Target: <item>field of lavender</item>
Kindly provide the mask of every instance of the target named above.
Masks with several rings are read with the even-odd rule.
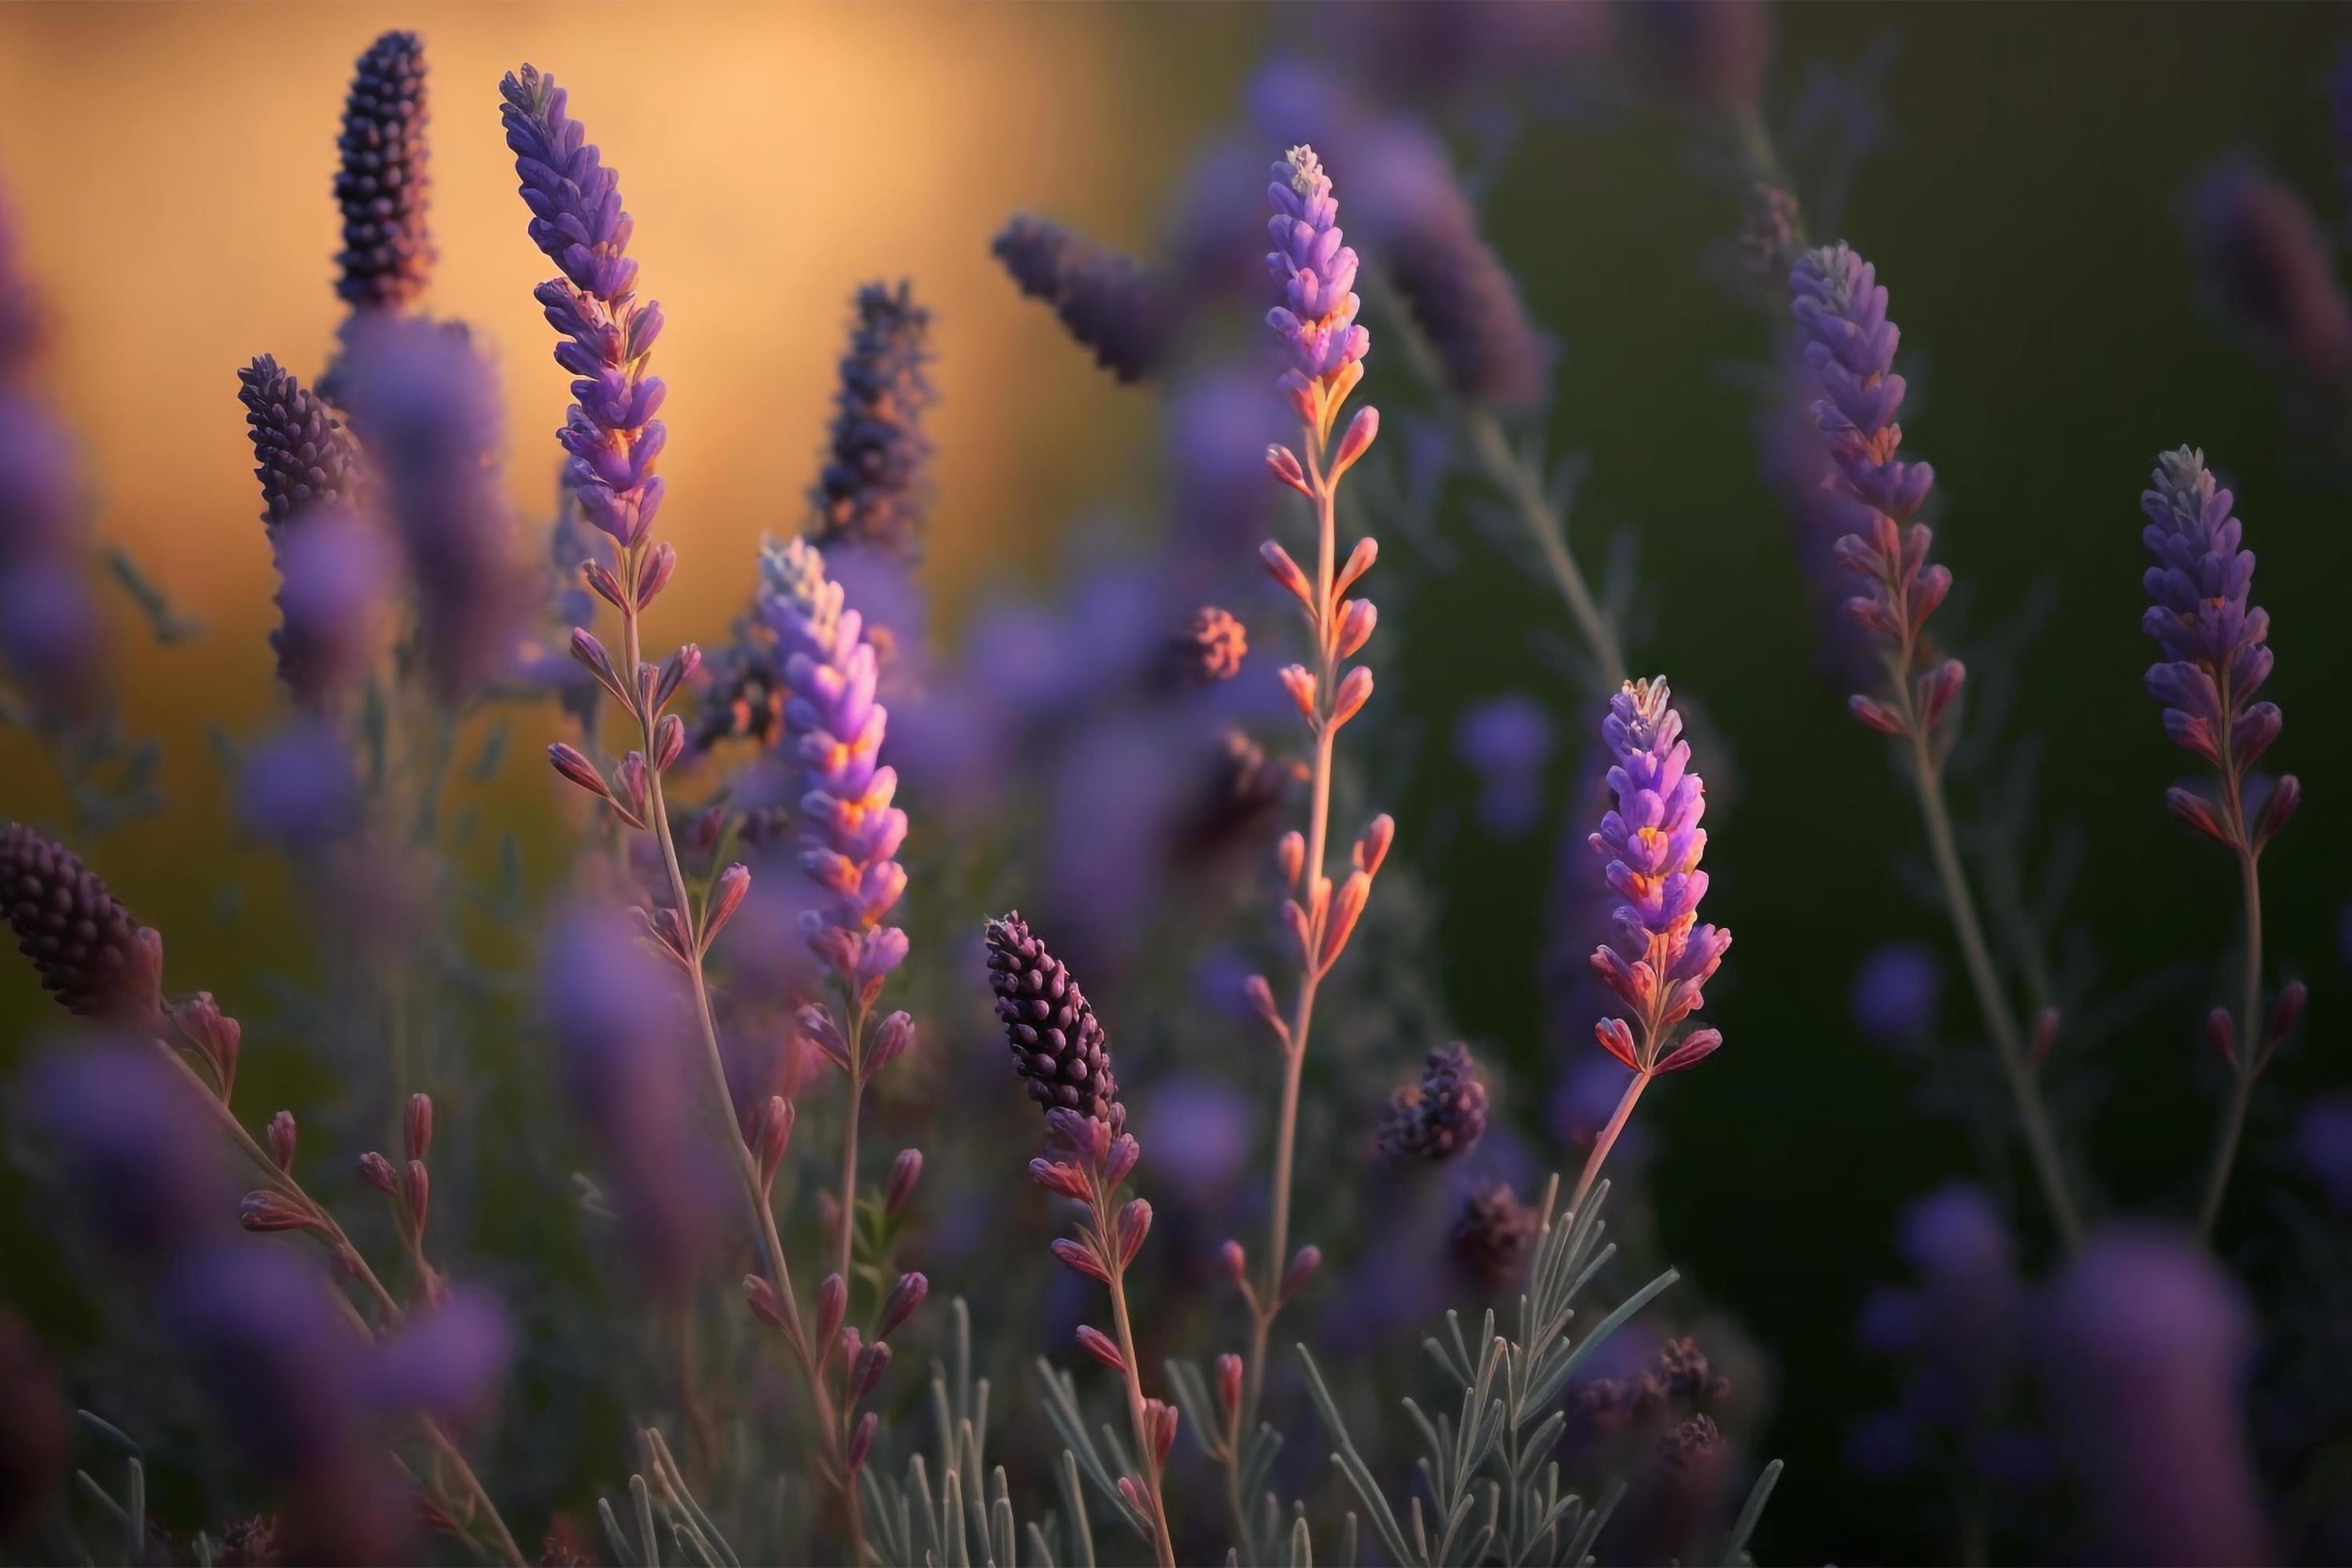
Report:
[[[2352,998],[2352,746],[2324,694],[2352,682],[2340,615],[2352,427],[2352,12],[1765,5],[1761,0],[1325,0],[1285,8],[690,7],[571,20],[537,6],[0,9],[0,912],[21,955],[0,977],[0,1563],[840,1564],[2335,1562],[2352,1557],[2352,1069],[2325,1047]]]

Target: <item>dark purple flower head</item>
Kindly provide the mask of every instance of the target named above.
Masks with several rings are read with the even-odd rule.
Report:
[[[1933,950],[1918,942],[1896,942],[1884,944],[1867,955],[1855,975],[1850,994],[1850,1010],[1857,1029],[1872,1043],[1886,1047],[1916,1043],[1931,1035],[1936,1026],[1943,974]]]
[[[32,963],[43,986],[70,1011],[84,1017],[135,1022],[152,1019],[160,1009],[160,941],[139,925],[98,877],[71,852],[20,823],[0,827],[0,905],[23,952]]]
[[[926,375],[930,313],[913,301],[910,283],[902,280],[895,289],[877,281],[858,289],[849,345],[840,363],[833,420],[820,477],[810,496],[814,518],[810,536],[820,545],[858,544],[878,551],[897,561],[912,561],[919,554],[929,447],[920,419],[937,397]]]
[[[358,496],[359,456],[335,411],[271,356],[263,354],[238,371],[239,391],[257,464],[255,471],[264,503],[262,521],[274,545],[288,524],[314,510],[349,508]]]
[[[1721,1034],[1709,1027],[1681,1033],[1678,1026],[1703,1005],[1703,985],[1715,973],[1732,938],[1727,930],[1696,923],[1696,911],[1709,880],[1699,866],[1707,836],[1698,825],[1705,810],[1703,780],[1687,767],[1691,755],[1664,677],[1626,684],[1612,702],[1601,733],[1615,761],[1608,778],[1617,801],[1588,844],[1605,861],[1608,884],[1624,901],[1615,910],[1616,938],[1594,950],[1591,964],[1633,1016],[1632,1028],[1622,1018],[1607,1017],[1595,1026],[1596,1036],[1613,1057],[1644,1073],[1674,1071],[1695,1065],[1721,1045]]]
[[[1506,839],[1523,838],[1532,830],[1542,807],[1544,776],[1554,742],[1552,722],[1542,704],[1525,693],[1512,692],[1475,705],[1464,712],[1454,730],[1454,752],[1480,781],[1475,810],[1480,826],[1489,834]]]
[[[1519,1201],[1510,1184],[1501,1184],[1480,1188],[1467,1197],[1453,1231],[1454,1255],[1483,1287],[1500,1291],[1516,1282],[1538,1236],[1537,1214]]]
[[[460,1287],[425,1312],[408,1317],[397,1333],[382,1342],[363,1366],[359,1393],[371,1410],[386,1415],[421,1413],[438,1420],[463,1421],[479,1416],[490,1401],[512,1358],[513,1332],[505,1311],[494,1298],[478,1289]]]
[[[1391,1160],[1446,1161],[1473,1150],[1486,1131],[1488,1096],[1465,1044],[1456,1042],[1430,1051],[1419,1083],[1401,1088],[1392,1094],[1380,1127],[1379,1144],[1382,1155]]]
[[[526,203],[532,213],[530,236],[563,274],[535,290],[550,322],[564,338],[554,357],[572,376],[573,403],[560,438],[571,456],[565,478],[589,521],[626,547],[647,537],[660,504],[664,483],[652,470],[666,440],[666,428],[655,418],[666,389],[646,366],[664,321],[659,305],[635,298],[636,264],[625,255],[634,224],[622,206],[616,176],[566,111],[567,95],[551,78],[527,65],[501,80],[502,119]]]
[[[2086,1489],[2099,1552],[2115,1560],[2158,1564],[2275,1562],[2247,1440],[2243,1400],[2255,1323],[2239,1291],[2205,1250],[2180,1236],[2121,1226],[2093,1236],[2052,1292],[2043,1326],[2044,1373],[2070,1458]]]
[[[2301,196],[2249,154],[2240,153],[2210,165],[2191,184],[2184,205],[2185,226],[2205,292],[2216,311],[2267,356],[2290,369],[2307,384],[2323,392],[2339,388],[2352,371],[2352,309],[2338,280],[2336,261],[2323,230]]]
[[[991,985],[997,998],[996,1012],[1007,1033],[1017,1074],[1026,1081],[1030,1097],[1045,1110],[1066,1109],[1104,1124],[1114,1136],[1124,1131],[1126,1119],[1102,1026],[1077,983],[1032,931],[1017,910],[987,921],[984,933]]]
[[[427,170],[425,67],[422,42],[414,32],[392,31],[380,36],[358,59],[343,112],[334,195],[341,209],[343,247],[337,259],[342,272],[336,291],[355,309],[405,309],[422,293],[434,256],[426,226]]]
[[[1024,296],[1048,303],[1074,339],[1094,352],[1097,363],[1126,384],[1155,374],[1164,357],[1171,314],[1161,282],[1133,258],[1045,218],[1023,213],[1013,217],[991,247]]]
[[[198,1089],[162,1060],[151,1046],[128,1041],[93,1044],[49,1058],[37,1068],[27,1097],[37,1125],[58,1153],[62,1181],[89,1231],[123,1258],[154,1263],[227,1235],[236,1198]]]
[[[376,558],[373,539],[352,521],[362,480],[359,453],[334,410],[270,356],[262,355],[237,373],[264,504],[262,519],[281,579],[278,598],[282,625],[270,635],[281,679],[306,705],[328,706],[353,683],[376,653],[385,563]],[[335,536],[313,546],[313,532]]]

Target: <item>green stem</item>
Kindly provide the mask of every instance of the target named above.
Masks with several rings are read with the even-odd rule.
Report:
[[[1150,1501],[1154,1552],[1160,1568],[1174,1568],[1175,1561],[1163,1497],[1160,1462],[1148,1419],[1124,1284],[1123,1248],[1108,1194],[1097,1189],[1095,1205],[1097,1235],[1101,1247],[1118,1348],[1121,1357],[1132,1431]]]
[[[2233,1055],[2235,1080],[2221,1126],[2199,1215],[2197,1233],[2200,1242],[2210,1242],[2231,1180],[2261,1063],[2263,923],[2257,857],[2242,821],[2239,826],[2239,854],[2245,930],[2245,967],[2239,1037]]]

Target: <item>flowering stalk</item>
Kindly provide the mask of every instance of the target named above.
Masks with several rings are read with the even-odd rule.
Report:
[[[243,1228],[256,1232],[298,1231],[316,1238],[331,1257],[336,1276],[355,1280],[372,1306],[372,1315],[353,1314],[371,1337],[391,1332],[403,1322],[404,1310],[331,1212],[293,1174],[298,1130],[291,1113],[281,1110],[270,1121],[268,1149],[247,1130],[231,1105],[242,1029],[205,992],[173,1005],[163,994],[163,938],[155,930],[140,925],[77,856],[20,824],[0,828],[0,902],[19,945],[47,989],[74,1014],[124,1027],[155,1047],[175,1073],[187,1081],[222,1132],[260,1174],[263,1186],[244,1195],[238,1215]],[[443,1456],[471,1505],[488,1518],[501,1559],[518,1566],[526,1561],[464,1453],[430,1416],[418,1415],[418,1432]],[[421,1167],[423,1145],[412,1139],[413,1163]]]
[[[1077,984],[1014,910],[985,925],[989,971],[999,1018],[1007,1029],[1016,1071],[1047,1115],[1047,1152],[1029,1163],[1034,1183],[1085,1207],[1077,1236],[1055,1240],[1052,1250],[1071,1269],[1105,1286],[1111,1304],[1116,1339],[1083,1325],[1076,1335],[1082,1350],[1122,1375],[1141,1476],[1118,1478],[1119,1496],[1147,1525],[1160,1568],[1174,1568],[1172,1543],[1160,1479],[1178,1428],[1177,1408],[1144,1394],[1124,1277],[1149,1232],[1153,1211],[1141,1197],[1118,1202],[1118,1191],[1139,1160],[1139,1146],[1127,1128],[1102,1026]]]
[[[1594,1026],[1599,1043],[1634,1073],[1609,1122],[1594,1142],[1568,1205],[1569,1214],[1580,1214],[1602,1164],[1652,1079],[1695,1066],[1720,1047],[1723,1037],[1714,1027],[1681,1028],[1704,1004],[1703,990],[1731,942],[1728,930],[1696,923],[1696,910],[1709,882],[1699,864],[1706,848],[1704,781],[1689,768],[1690,752],[1664,677],[1626,684],[1610,703],[1601,735],[1614,761],[1607,777],[1617,800],[1588,843],[1606,863],[1605,879],[1625,901],[1613,911],[1616,939],[1595,949],[1591,964],[1632,1013],[1633,1018],[1605,1017]]]
[[[754,1221],[765,1275],[745,1282],[756,1311],[763,1303],[801,1364],[818,1428],[825,1436],[823,1467],[841,1494],[856,1555],[863,1558],[862,1531],[848,1447],[822,1368],[826,1346],[807,1332],[768,1196],[772,1178],[734,1116],[704,964],[705,954],[749,891],[749,869],[730,865],[704,900],[689,892],[672,832],[661,780],[685,749],[684,721],[662,710],[701,660],[690,644],[656,666],[641,659],[641,616],[675,571],[675,548],[649,537],[664,489],[653,468],[667,437],[656,414],[665,390],[646,364],[663,321],[658,304],[635,296],[635,263],[625,254],[634,224],[621,205],[616,176],[566,111],[566,93],[551,79],[528,64],[501,80],[502,119],[531,220],[530,236],[562,272],[534,290],[551,323],[562,334],[556,361],[574,374],[573,400],[559,438],[570,456],[564,479],[584,518],[609,540],[612,562],[592,561],[583,569],[587,583],[620,614],[623,647],[617,666],[593,634],[575,628],[571,649],[635,722],[638,742],[609,779],[580,750],[563,743],[550,747],[551,763],[567,779],[602,799],[630,826],[654,834],[666,876],[662,905],[644,917],[655,939],[688,977],[711,1090],[731,1132],[725,1140]]]
[[[1926,624],[1951,588],[1949,570],[1927,561],[1933,532],[1914,518],[1934,484],[1931,466],[1902,460],[1897,414],[1906,385],[1892,363],[1900,331],[1887,318],[1887,295],[1870,264],[1842,243],[1808,251],[1790,273],[1791,313],[1805,342],[1804,353],[1824,393],[1812,413],[1830,447],[1834,496],[1847,531],[1835,545],[1841,564],[1864,581],[1865,591],[1847,601],[1847,612],[1876,642],[1885,679],[1876,695],[1852,695],[1849,706],[1861,723],[1906,742],[1912,780],[1939,881],[1979,1008],[2016,1103],[2028,1150],[2058,1231],[2071,1251],[2082,1229],[2037,1079],[1983,930],[1956,842],[1941,779],[1954,704],[1966,677],[1963,664],[1939,653]]]
[[[1335,448],[1331,437],[1340,409],[1362,375],[1370,333],[1356,322],[1358,256],[1344,244],[1329,179],[1311,147],[1300,145],[1273,166],[1270,269],[1285,298],[1266,317],[1293,356],[1279,383],[1301,419],[1304,461],[1286,446],[1271,446],[1265,458],[1274,476],[1315,506],[1318,548],[1312,581],[1278,542],[1268,541],[1260,552],[1273,576],[1299,601],[1307,628],[1314,666],[1288,665],[1281,678],[1306,721],[1315,747],[1307,833],[1290,831],[1278,843],[1278,863],[1287,892],[1281,913],[1297,949],[1298,976],[1291,1017],[1284,1022],[1264,975],[1249,981],[1251,998],[1283,1049],[1285,1079],[1276,1131],[1268,1248],[1255,1286],[1242,1267],[1233,1270],[1253,1322],[1242,1427],[1254,1428],[1270,1330],[1281,1308],[1320,1261],[1315,1247],[1288,1256],[1289,1214],[1300,1085],[1318,990],[1351,935],[1395,830],[1391,817],[1378,815],[1353,846],[1351,870],[1336,890],[1326,870],[1334,742],[1339,731],[1364,707],[1374,684],[1369,668],[1345,666],[1372,635],[1377,611],[1370,601],[1344,596],[1378,557],[1376,542],[1362,538],[1341,565],[1337,557],[1336,497],[1341,478],[1370,447],[1379,428],[1377,409],[1360,408]]]
[[[2231,849],[2239,865],[2245,932],[2242,1004],[2234,1033],[2228,1012],[2216,1008],[2209,1030],[2232,1072],[2233,1083],[2199,1213],[2198,1235],[2210,1240],[2225,1195],[2255,1082],[2301,1009],[2302,986],[2287,986],[2268,1023],[2263,1018],[2260,856],[2299,804],[2300,784],[2292,773],[2273,780],[2251,771],[2281,731],[2283,718],[2274,703],[2253,700],[2273,666],[2266,612],[2249,602],[2255,555],[2241,547],[2242,525],[2232,514],[2232,493],[2218,486],[2200,452],[2186,447],[2163,454],[2140,502],[2148,521],[2142,538],[2157,561],[2143,578],[2151,601],[2142,626],[2167,656],[2146,672],[2145,688],[2163,705],[2167,734],[2214,769],[2217,789],[2178,785],[2168,791],[2168,805],[2182,820]]]

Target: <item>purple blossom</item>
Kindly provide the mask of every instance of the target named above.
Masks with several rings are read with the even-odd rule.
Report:
[[[663,480],[652,471],[666,439],[666,428],[656,417],[666,389],[645,367],[664,321],[657,302],[635,298],[636,263],[625,255],[634,222],[622,207],[615,172],[602,165],[600,153],[566,112],[567,94],[552,79],[527,65],[501,80],[502,119],[525,201],[532,214],[530,236],[563,274],[534,290],[550,322],[566,340],[556,349],[557,363],[573,374],[572,406],[559,438],[571,456],[564,477],[590,522],[626,548],[647,537],[663,497]]]
[[[361,784],[352,752],[332,725],[299,718],[260,740],[244,757],[238,777],[238,815],[247,833],[294,852],[315,852],[324,849],[360,825]]]
[[[1679,1034],[1679,1026],[1703,1005],[1703,985],[1715,973],[1732,938],[1727,930],[1695,922],[1709,878],[1699,867],[1707,836],[1698,825],[1705,809],[1703,780],[1688,768],[1690,754],[1664,679],[1627,682],[1612,702],[1601,733],[1615,761],[1608,778],[1617,800],[1588,843],[1605,862],[1608,884],[1624,901],[1615,910],[1616,938],[1593,952],[1592,966],[1633,1016],[1632,1028],[1622,1017],[1606,1017],[1594,1026],[1597,1038],[1613,1057],[1646,1076],[1694,1066],[1721,1045],[1721,1033],[1708,1026]]]
[[[848,347],[840,363],[833,420],[820,478],[811,492],[813,541],[824,547],[860,544],[902,563],[919,556],[930,446],[921,430],[921,417],[937,397],[926,375],[929,312],[914,302],[908,282],[895,287],[872,282],[860,289],[854,301],[854,324]]]
[[[423,290],[435,256],[425,225],[428,196],[425,69],[422,41],[414,32],[394,31],[383,33],[359,57],[343,110],[334,195],[341,211],[342,248],[337,258],[341,272],[336,292],[355,309],[407,309]]]
[[[2282,716],[2274,703],[2252,700],[2271,673],[2267,614],[2249,602],[2255,555],[2241,547],[2242,525],[2232,514],[2232,493],[2218,487],[2200,452],[2185,447],[2163,455],[2141,505],[2148,520],[2141,537],[2157,560],[2142,579],[2152,602],[2141,624],[2167,655],[2145,677],[2145,688],[2163,707],[2168,735],[2218,771],[2221,784],[2220,799],[2183,786],[2168,792],[2171,809],[2188,824],[2249,854],[2256,852],[2288,821],[2300,796],[2294,774],[2271,782],[2250,770],[2281,731]]]
[[[783,708],[784,746],[799,770],[803,868],[830,898],[811,931],[810,945],[833,969],[850,995],[867,998],[907,955],[905,931],[884,922],[906,887],[906,872],[896,858],[907,832],[907,815],[892,804],[897,785],[896,770],[877,763],[889,714],[876,700],[877,656],[858,611],[845,606],[841,587],[826,578],[822,553],[798,539],[763,552],[761,616],[776,637],[788,698]]]
[[[1323,407],[1335,407],[1361,376],[1360,363],[1369,351],[1369,331],[1354,321],[1360,302],[1354,291],[1359,261],[1337,223],[1338,206],[1330,180],[1311,145],[1301,143],[1273,166],[1268,194],[1275,211],[1266,229],[1275,247],[1266,258],[1270,277],[1282,289],[1284,302],[1269,310],[1266,322],[1290,349],[1292,363],[1280,383],[1303,409],[1319,396]]]
[[[1024,214],[1014,216],[992,241],[992,249],[1024,297],[1049,303],[1073,339],[1094,353],[1097,363],[1124,384],[1139,381],[1157,373],[1162,363],[1172,322],[1163,286],[1147,268],[1130,258],[1041,216]]]
[[[1464,713],[1455,729],[1454,746],[1457,756],[1477,776],[1480,787],[1475,808],[1479,824],[1491,836],[1510,840],[1524,838],[1533,828],[1542,806],[1544,776],[1555,739],[1550,718],[1540,703],[1525,693],[1512,692],[1475,705]]]
[[[1127,1119],[1103,1028],[1085,994],[1065,966],[1033,932],[1017,910],[986,922],[987,964],[998,1017],[1006,1031],[1017,1074],[1025,1081],[1030,1098],[1050,1114],[1060,1110],[1099,1124],[1114,1136],[1123,1133]]]
[[[1154,1131],[1155,1170],[1180,1192],[1204,1202],[1225,1193],[1249,1170],[1255,1106],[1251,1098],[1223,1081],[1205,1076],[1183,1073],[1157,1081],[1140,1101],[1138,1116]]]
[[[161,1010],[161,947],[155,932],[141,927],[100,878],[69,850],[20,823],[0,826],[0,906],[24,955],[30,961],[44,988],[77,1016],[144,1025]]]
[[[299,700],[312,705],[330,706],[354,689],[381,656],[391,634],[391,591],[400,566],[381,534],[347,512],[337,510],[307,517],[303,526],[285,531],[275,550],[280,583],[276,595],[281,626],[270,635],[281,675]]]
[[[1430,1051],[1420,1081],[1394,1090],[1381,1125],[1379,1145],[1383,1155],[1391,1160],[1446,1161],[1475,1149],[1486,1131],[1489,1096],[1465,1045],[1456,1042]]]
[[[62,718],[87,713],[102,689],[104,633],[80,564],[79,500],[73,444],[61,425],[20,393],[0,387],[0,651],[26,700],[48,717]],[[0,275],[0,296],[6,295],[15,280]]]
[[[1906,385],[1893,367],[1900,331],[1887,318],[1887,295],[1868,262],[1842,243],[1808,252],[1790,273],[1791,312],[1804,339],[1804,357],[1822,393],[1813,415],[1828,443],[1833,475],[1830,524],[1843,530],[1834,550],[1848,570],[1866,580],[1868,592],[1847,601],[1848,613],[1885,649],[1889,684],[1875,697],[1856,693],[1849,700],[1855,716],[1871,728],[1927,742],[1948,712],[1966,677],[1959,660],[1941,658],[1927,641],[1924,626],[1951,587],[1950,572],[1926,561],[1933,535],[1925,524],[1910,521],[1931,493],[1933,469],[1900,458],[1901,428],[1895,422]]]
[[[2042,1330],[2044,1373],[2069,1457],[2086,1489],[2098,1550],[2116,1561],[2160,1564],[2275,1562],[2245,1431],[2244,1382],[2254,1341],[2254,1321],[2239,1291],[2202,1248],[2165,1232],[2118,1226],[2092,1237],[2052,1292]]]
[[[2184,204],[2184,225],[2206,296],[2217,314],[2268,357],[2292,370],[2305,384],[2323,392],[2338,388],[2352,371],[2352,309],[2337,279],[2336,260],[2324,230],[2301,197],[2250,153],[2238,153],[2208,166],[2191,184]]]
[[[513,1333],[506,1313],[495,1299],[480,1289],[460,1287],[425,1312],[409,1317],[397,1333],[382,1342],[363,1369],[361,1394],[370,1408],[387,1413],[420,1412],[437,1420],[462,1422],[482,1415],[504,1375],[513,1352]]]
[[[1887,1047],[1916,1043],[1933,1034],[1937,1022],[1943,978],[1942,968],[1931,948],[1914,942],[1895,942],[1881,945],[1867,955],[1857,971],[1849,995],[1850,1011],[1857,1030],[1874,1044]]]
[[[152,1047],[126,1041],[92,1043],[50,1058],[36,1068],[26,1098],[35,1119],[57,1151],[62,1186],[73,1195],[89,1231],[120,1257],[147,1262],[166,1260],[229,1233],[237,1194],[219,1156],[219,1145],[197,1089],[159,1058]]]
[[[2338,1215],[2352,1214],[2352,1096],[2339,1093],[2315,1096],[2301,1110],[2289,1144],[2294,1163],[2317,1185],[2327,1203]]]

